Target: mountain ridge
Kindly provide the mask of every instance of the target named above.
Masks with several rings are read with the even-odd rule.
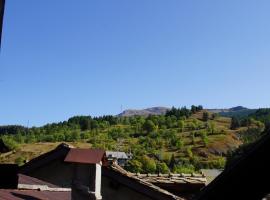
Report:
[[[161,115],[166,114],[166,111],[170,110],[170,108],[159,106],[155,107],[152,107],[144,109],[129,109],[125,110],[121,113],[116,116],[122,117],[126,117],[138,115],[140,116],[157,115]]]
[[[115,116],[124,117],[128,117],[137,115],[139,116],[158,115],[163,115],[167,113],[165,112],[171,109],[171,108],[160,106],[154,106],[156,107],[152,107],[143,109],[127,109]],[[256,111],[258,109],[251,109],[241,106],[234,106],[236,107],[226,108],[220,108],[208,109],[204,109],[206,110],[213,113],[218,113],[225,116],[232,116],[240,114],[240,115],[244,115],[252,113]]]

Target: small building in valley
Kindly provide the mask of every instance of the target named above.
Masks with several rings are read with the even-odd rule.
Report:
[[[106,156],[110,164],[112,164],[114,162],[123,167],[127,165],[128,161],[132,159],[132,155],[131,153],[127,154],[125,152],[113,151],[106,151]]]

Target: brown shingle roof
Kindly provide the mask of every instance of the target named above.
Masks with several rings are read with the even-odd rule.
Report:
[[[55,160],[64,160],[64,159],[70,150],[70,149],[74,147],[65,143],[62,143],[59,145],[53,150],[39,156],[31,160],[22,166],[20,167],[19,172],[23,174],[28,174],[37,169],[41,167],[45,166]]]
[[[180,184],[199,184],[206,185],[207,180],[206,179],[203,175],[199,174],[131,174],[134,176],[146,181],[154,184],[157,183],[161,183]]]
[[[16,190],[0,189],[0,199],[3,200],[27,200],[25,199],[34,200],[71,200],[71,192],[55,192],[47,191],[29,190]]]
[[[103,169],[102,173],[107,177],[111,178],[132,189],[138,192],[150,197],[151,199],[160,200],[185,200],[185,199],[175,195],[153,184],[143,180],[133,175],[119,166],[115,164],[109,167],[111,168],[105,167],[103,167]]]
[[[79,163],[90,164],[94,164],[99,163],[104,160],[105,155],[105,151],[104,150],[94,149],[70,149],[69,153],[68,154],[65,159],[65,162]]]
[[[57,188],[60,187],[53,184],[49,183],[39,179],[32,177],[22,174],[18,174],[18,179],[19,177],[18,184],[31,185],[45,185],[51,188]]]

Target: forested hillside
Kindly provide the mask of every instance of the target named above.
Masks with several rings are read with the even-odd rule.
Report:
[[[146,172],[153,173],[160,172],[164,173],[169,172],[191,172],[204,168],[224,168],[226,160],[226,155],[244,143],[251,142],[260,137],[264,130],[266,119],[264,111],[258,111],[255,115],[243,119],[223,117],[216,113],[212,113],[204,110],[202,106],[193,106],[189,109],[185,107],[181,108],[173,108],[167,111],[165,115],[133,116],[128,117],[110,116],[95,117],[87,116],[75,116],[63,122],[50,124],[40,127],[27,128],[20,126],[4,126],[0,127],[1,138],[11,151],[0,155],[0,162],[14,162],[21,164],[30,159],[38,155],[51,149],[61,142],[67,142],[80,147],[88,147],[101,148],[106,150],[110,150],[130,152],[134,155],[134,159],[129,162],[128,170],[136,172]]]

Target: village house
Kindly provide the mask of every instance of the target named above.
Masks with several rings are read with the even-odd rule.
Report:
[[[30,161],[18,169],[18,183],[16,188],[4,189],[0,189],[0,196],[5,196],[5,200],[18,199],[24,199],[23,196],[27,196],[42,199],[41,197],[49,199],[103,199],[107,200],[111,199],[122,200],[136,200],[134,199],[148,200],[152,199],[157,200],[174,200],[189,199],[191,195],[197,193],[201,188],[205,186],[206,179],[199,175],[184,175],[160,174],[158,175],[130,173],[115,163],[109,166],[105,152],[101,150],[87,149],[77,149],[65,144],[60,144],[57,148]]]
[[[70,199],[83,199],[86,194],[87,199],[101,199],[132,200],[139,199],[146,200],[150,199],[159,200],[179,200],[183,199],[202,200],[252,199],[256,200],[269,199],[269,186],[262,181],[262,176],[256,172],[267,172],[269,168],[267,155],[270,150],[270,135],[266,135],[259,141],[248,149],[242,157],[233,162],[219,175],[220,171],[204,171],[204,173],[212,177],[219,176],[205,187],[207,179],[199,174],[144,174],[130,173],[115,163],[109,164],[104,151],[91,149],[76,149],[66,144],[62,144],[53,150],[30,161],[23,166],[19,168],[15,165],[0,165],[0,199],[10,200],[33,199],[72,200]],[[263,173],[263,179],[268,180],[268,173]]]
[[[106,151],[106,155],[109,162],[111,163],[116,162],[118,165],[123,167],[127,165],[128,161],[132,159],[132,154],[130,153],[126,154],[125,152],[113,151]]]

